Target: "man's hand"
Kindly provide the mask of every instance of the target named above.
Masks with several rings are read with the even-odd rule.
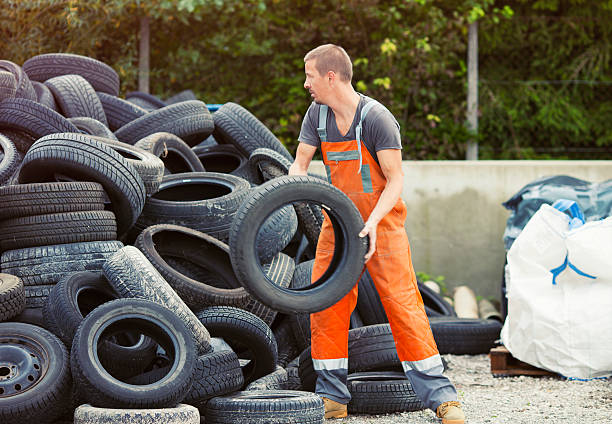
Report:
[[[376,232],[377,224],[373,224],[369,222],[366,222],[365,225],[359,234],[359,237],[369,236],[369,249],[365,256],[365,262],[368,262],[373,255],[376,249]]]

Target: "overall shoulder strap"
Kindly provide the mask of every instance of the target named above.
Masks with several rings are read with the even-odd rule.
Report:
[[[327,134],[326,130],[327,118],[328,106],[326,105],[321,105],[320,107],[319,114],[319,118],[317,131],[320,138],[321,142],[326,142],[327,140]]]

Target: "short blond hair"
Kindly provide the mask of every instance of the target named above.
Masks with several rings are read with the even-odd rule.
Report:
[[[320,75],[325,75],[328,71],[332,71],[339,75],[341,80],[347,82],[351,81],[353,73],[351,60],[349,56],[342,47],[332,44],[326,44],[315,48],[307,53],[304,58],[304,62],[311,60],[316,59],[316,68]]]

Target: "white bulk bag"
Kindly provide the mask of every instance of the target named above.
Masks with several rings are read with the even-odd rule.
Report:
[[[508,314],[501,333],[502,342],[514,357],[532,365],[555,372],[567,377],[585,379],[612,376],[612,217],[599,221],[581,225],[581,214],[576,212],[575,202],[565,201],[558,207],[566,209],[572,208],[574,219],[545,203],[533,216],[513,244],[507,255],[506,278],[506,288],[508,301]]]

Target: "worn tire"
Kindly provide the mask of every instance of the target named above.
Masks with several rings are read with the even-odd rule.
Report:
[[[162,160],[166,171],[171,174],[190,172],[203,172],[207,171],[192,149],[181,139],[173,134],[165,132],[156,132],[136,142],[135,146],[147,151],[151,153]]]
[[[288,378],[287,371],[281,366],[277,365],[276,369],[272,372],[257,379],[253,381],[246,386],[245,390],[287,390],[287,384]]]
[[[3,154],[0,157],[0,186],[8,182],[18,169],[22,159],[19,154],[13,142],[8,138],[0,134],[0,152]]]
[[[31,81],[37,96],[37,101],[55,111],[58,111],[59,108],[55,100],[51,91],[44,83],[36,81]]]
[[[6,99],[0,103],[0,128],[5,128],[14,129],[26,132],[37,139],[44,136],[59,133],[79,133],[79,130],[62,115],[46,106],[41,104],[36,101],[23,98]]]
[[[121,409],[99,408],[94,407],[88,404],[84,404],[79,406],[75,411],[73,424],[149,424],[153,423],[174,424],[200,424],[200,415],[198,410],[193,406],[186,404],[179,404],[175,406],[161,409]]]
[[[347,387],[351,395],[351,401],[347,404],[349,413],[372,414],[383,414],[410,411],[416,411],[426,408],[414,391],[410,382],[403,372],[381,371],[376,372],[366,372],[349,374],[347,380]]]
[[[148,111],[126,100],[104,92],[97,91],[98,97],[103,107],[108,124],[109,129],[115,131],[130,122],[147,114]]]
[[[162,108],[168,105],[168,104],[158,97],[154,95],[148,93],[137,91],[133,91],[126,94],[126,100],[138,105],[148,110],[153,110],[157,109]]]
[[[0,70],[6,70],[14,75],[16,84],[14,98],[22,98],[35,101],[38,100],[30,79],[26,72],[24,72],[24,68],[8,60],[0,60]]]
[[[14,98],[15,96],[17,85],[17,80],[12,72],[0,70],[0,102],[5,99],[10,98]]]
[[[204,167],[208,171],[234,175],[250,181],[250,173],[248,167],[248,159],[234,145],[199,145],[194,147],[193,151],[197,156]]]
[[[24,286],[22,280],[19,278],[10,274],[0,273],[0,321],[5,321],[18,315],[25,309],[26,304],[26,300]]]
[[[79,129],[82,133],[94,136],[102,137],[118,141],[113,133],[106,125],[99,121],[93,118],[87,117],[72,117],[67,119]]]
[[[107,259],[103,266],[104,274],[117,293],[122,297],[145,299],[154,301],[172,311],[185,322],[195,341],[199,354],[209,353],[212,349],[210,343],[210,334],[198,319],[142,253],[136,248],[132,246],[126,246]]]
[[[44,83],[51,91],[63,115],[68,118],[75,117],[89,117],[95,119],[105,125],[107,125],[107,121],[105,113],[101,103],[94,89],[87,80],[79,75],[72,74],[59,76],[48,79]]]
[[[481,354],[488,353],[495,345],[495,341],[499,339],[502,325],[499,321],[492,319],[487,320],[450,317],[431,317],[429,320],[434,337],[440,353],[463,354]]]

